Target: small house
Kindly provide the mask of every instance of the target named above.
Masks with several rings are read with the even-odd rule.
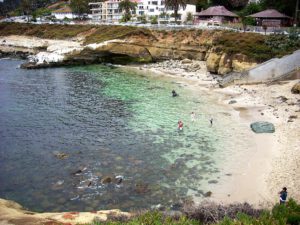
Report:
[[[274,9],[269,9],[251,15],[248,17],[251,17],[255,19],[256,21],[256,25],[258,26],[275,27],[290,26],[292,22],[292,18],[287,16],[287,15],[281,13]]]
[[[229,22],[237,22],[238,20],[238,15],[228,10],[223,6],[212,6],[214,7],[209,7],[209,8],[200,12],[194,14],[195,23],[200,23],[204,21],[208,22],[212,22],[214,24],[219,24]]]

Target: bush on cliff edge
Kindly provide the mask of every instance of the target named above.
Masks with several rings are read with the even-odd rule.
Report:
[[[129,220],[125,222],[124,218],[111,218],[111,221],[102,222],[98,221],[94,221],[93,225],[141,225],[139,224],[148,225],[197,225],[204,224],[227,225],[286,225],[284,224],[293,225],[300,225],[300,205],[295,202],[292,198],[284,205],[277,204],[270,210],[261,210],[255,209],[247,203],[241,204],[232,204],[227,206],[219,205],[213,203],[197,206],[192,206],[184,207],[183,210],[182,215],[174,214],[175,215],[170,217],[171,213],[165,213],[157,211],[149,211],[144,213],[140,213]]]

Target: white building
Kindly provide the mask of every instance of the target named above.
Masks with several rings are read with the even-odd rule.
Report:
[[[108,0],[110,1],[100,2],[93,2],[89,3],[91,12],[92,12],[92,19],[97,21],[106,22],[113,22],[118,21],[122,18],[122,14],[120,10],[119,9],[119,0]]]
[[[119,9],[119,2],[122,0],[110,0],[103,2],[95,2],[89,3],[92,14],[94,20],[102,22],[117,22],[121,19],[123,14]],[[136,11],[131,13],[134,17],[138,17],[143,15],[147,16],[148,21],[151,17],[156,16],[159,18],[162,14],[168,15],[168,21],[170,17],[174,12],[174,11],[170,9],[166,9],[164,0],[131,0],[137,3]],[[186,19],[187,15],[189,12],[193,14],[196,12],[196,6],[188,4],[184,10],[182,7],[179,8],[178,13],[181,17],[180,19],[183,23]]]
[[[65,6],[64,8],[59,9],[52,12],[51,15],[55,17],[56,19],[61,20],[66,19],[64,18],[73,19],[77,17],[77,15],[73,14],[71,8],[69,6]]]

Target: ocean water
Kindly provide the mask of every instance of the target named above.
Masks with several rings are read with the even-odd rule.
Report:
[[[227,113],[225,108],[216,104],[217,98],[209,93],[192,90],[186,85],[173,79],[126,69],[99,65],[31,70],[23,70],[18,68],[22,60],[0,59],[0,197],[17,201],[30,210],[41,211],[88,211],[118,208],[122,210],[129,210],[149,208],[159,204],[169,207],[187,198],[196,197],[201,199],[221,179],[226,177],[226,164],[230,163],[231,156],[238,145],[242,146],[244,141],[239,127],[234,121],[234,116]],[[113,178],[113,183],[103,184],[101,178],[123,176],[122,182],[118,185]],[[184,122],[184,130],[179,132],[176,125],[180,119]],[[64,153],[68,156],[61,160],[55,156],[59,153]],[[170,95],[173,89],[180,94],[175,99]],[[196,112],[196,121],[191,120],[191,112]],[[209,118],[214,118],[213,127],[209,122]]]

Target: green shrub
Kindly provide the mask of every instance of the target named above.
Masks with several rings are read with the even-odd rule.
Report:
[[[92,224],[95,225],[142,225],[140,224],[147,225],[198,225],[201,224],[197,221],[189,219],[188,218],[184,216],[180,216],[179,218],[173,218],[169,216],[164,216],[161,212],[155,211],[150,211],[133,218],[128,221],[121,221],[101,222],[96,221]]]
[[[158,20],[157,16],[151,16],[150,19],[151,24],[158,24]]]

